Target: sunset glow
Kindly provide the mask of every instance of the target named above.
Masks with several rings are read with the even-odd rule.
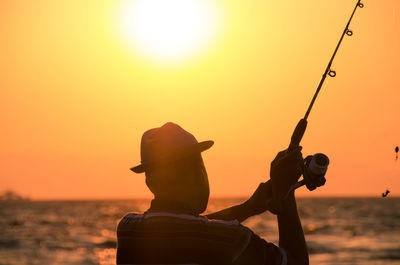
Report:
[[[211,1],[194,0],[190,1],[184,0],[140,0],[136,1],[126,1],[121,4],[118,15],[119,19],[119,29],[125,40],[133,49],[137,49],[146,56],[155,59],[165,61],[176,61],[188,57],[202,48],[212,40],[219,26],[215,8]]]
[[[143,132],[170,121],[179,124],[199,140],[215,140],[215,145],[203,154],[209,177],[211,196],[250,196],[259,183],[268,179],[270,163],[278,152],[288,146],[293,129],[304,114],[321,77],[357,1],[342,0],[334,1],[297,0],[279,1],[252,0],[247,1],[191,0],[88,0],[52,1],[6,0],[0,2],[0,121],[0,192],[9,189],[33,198],[119,198],[151,196],[142,175],[133,174],[129,169],[140,162],[140,140]],[[330,161],[326,185],[311,192],[303,187],[296,192],[300,196],[379,196],[388,188],[391,196],[400,196],[400,158],[396,163],[394,148],[400,145],[400,48],[400,0],[365,1],[365,7],[356,11],[350,26],[354,36],[345,36],[332,66],[337,73],[335,78],[327,77],[310,115],[307,130],[301,143],[304,156],[321,152],[329,156]]]

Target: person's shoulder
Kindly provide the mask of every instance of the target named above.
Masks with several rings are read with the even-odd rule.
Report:
[[[136,223],[140,222],[143,217],[143,214],[137,213],[127,213],[120,219],[118,223],[117,230],[125,230],[129,228],[130,226],[135,224]]]
[[[139,219],[142,218],[143,214],[141,213],[127,213],[122,217],[121,221],[134,221]]]
[[[281,249],[274,244],[265,240],[256,234],[249,228],[240,224],[238,221],[228,221],[212,220],[213,219],[207,221],[210,227],[212,227],[211,232],[224,236],[226,235],[233,244],[236,253],[233,257],[234,264],[285,264],[286,256],[283,249]]]
[[[287,265],[287,260],[286,251],[282,248],[279,247],[273,243],[267,241],[251,231],[251,230],[247,228],[251,233],[250,238],[246,247],[242,252],[240,256],[238,256],[234,263],[235,265],[244,264],[248,265],[255,264],[269,264],[274,265],[278,264],[280,265],[282,264]]]

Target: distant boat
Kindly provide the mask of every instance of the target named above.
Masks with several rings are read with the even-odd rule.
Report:
[[[0,201],[30,201],[30,198],[26,197],[24,197],[20,195],[13,191],[9,190],[8,190],[0,194]]]

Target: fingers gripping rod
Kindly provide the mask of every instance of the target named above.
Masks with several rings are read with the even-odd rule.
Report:
[[[343,32],[336,47],[332,56],[325,70],[319,83],[315,93],[303,118],[299,121],[292,135],[290,144],[288,149],[289,151],[297,147],[300,143],[305,132],[307,125],[307,120],[310,113],[317,97],[325,80],[327,75],[331,77],[335,77],[336,73],[331,67],[332,64],[338,50],[345,35],[351,36],[353,35],[353,31],[349,29],[349,26],[357,8],[363,8],[364,4],[359,0],[358,0]],[[305,178],[292,186],[291,191],[305,185]]]

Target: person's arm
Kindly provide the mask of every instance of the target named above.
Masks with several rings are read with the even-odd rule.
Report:
[[[286,200],[284,200],[282,205],[283,207],[282,211],[277,215],[278,220],[279,234],[279,246],[287,251],[288,264],[309,264],[308,252],[302,227],[299,216],[297,210],[296,201],[293,191]]]
[[[273,199],[279,207],[277,207],[277,213],[279,233],[279,246],[285,250],[287,254],[288,264],[308,265],[309,263],[308,253],[303,231],[297,209],[294,191],[291,191],[286,198],[286,195],[292,186],[300,178],[302,171],[303,159],[301,153],[301,148],[300,147],[294,150],[280,152],[271,164],[271,180]]]
[[[269,202],[271,198],[271,190],[272,186],[270,181],[260,184],[257,189],[252,196],[248,200],[243,203],[220,211],[206,215],[207,218],[212,219],[223,220],[227,221],[236,220],[242,222],[248,218],[255,215],[260,214],[264,212],[268,209]]]

